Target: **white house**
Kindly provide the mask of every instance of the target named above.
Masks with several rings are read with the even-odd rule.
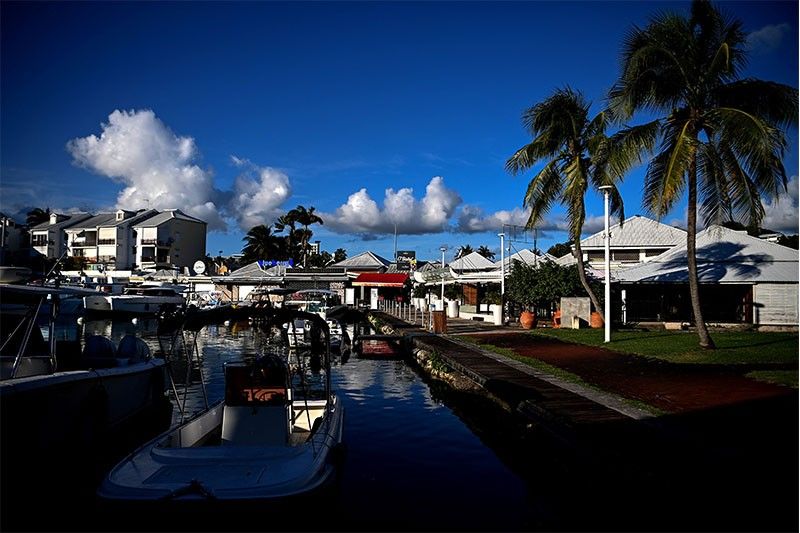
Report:
[[[89,213],[64,214],[50,213],[49,220],[35,226],[30,229],[31,239],[31,247],[44,256],[51,259],[61,257],[67,250],[67,235],[65,230],[92,217]]]
[[[177,209],[169,209],[162,212],[140,220],[132,225],[135,237],[135,254],[134,263],[143,269],[155,269],[169,267],[176,267],[180,269],[192,266],[196,261],[205,257],[206,253],[206,238],[207,226],[206,222],[188,215]]]
[[[676,246],[686,243],[687,232],[682,229],[662,223],[639,215],[635,215],[624,220],[622,224],[618,223],[609,227],[610,238],[610,264],[612,272],[624,268],[647,262]],[[588,266],[600,272],[605,272],[605,244],[604,231],[600,231],[582,240],[581,245],[584,263]],[[575,263],[576,259],[570,253],[557,259],[558,264],[564,266]]]
[[[747,235],[746,231],[736,231],[714,224],[696,235],[696,257],[704,319],[710,323],[732,323],[762,325],[784,325],[798,327],[798,251],[787,247]],[[643,264],[613,273],[615,280],[624,292],[626,322],[658,321],[671,322],[692,322],[688,288],[687,247],[683,244]]]

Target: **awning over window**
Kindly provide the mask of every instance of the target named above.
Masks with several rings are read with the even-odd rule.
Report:
[[[362,273],[352,283],[353,286],[386,287],[403,287],[410,277],[406,274],[388,273]]]

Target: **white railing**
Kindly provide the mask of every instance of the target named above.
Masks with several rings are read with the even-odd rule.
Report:
[[[378,310],[396,317],[409,323],[414,325],[418,325],[424,329],[433,330],[432,313],[423,306],[419,308],[409,303],[386,300],[382,300],[378,302]]]

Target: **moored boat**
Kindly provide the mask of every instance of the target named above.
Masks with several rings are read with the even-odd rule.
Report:
[[[224,366],[225,386],[224,399],[189,421],[164,433],[141,447],[112,469],[97,491],[102,500],[113,502],[155,502],[213,500],[219,502],[265,501],[278,500],[311,492],[334,478],[337,450],[341,447],[344,410],[330,384],[330,351],[326,350],[321,362],[324,375],[311,371],[310,358],[298,351],[292,354],[269,353],[251,362],[229,362]],[[328,336],[324,321],[307,313],[290,311],[277,313],[271,317],[275,323],[301,318],[318,322]]]

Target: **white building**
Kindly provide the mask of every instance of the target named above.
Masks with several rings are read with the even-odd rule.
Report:
[[[611,235],[610,244],[610,264],[612,272],[616,270],[647,262],[676,246],[686,243],[687,232],[682,229],[662,223],[639,215],[635,215],[626,219],[623,224],[616,223],[608,228]],[[581,245],[584,263],[588,266],[600,272],[605,272],[605,244],[604,231],[600,231],[582,240]],[[576,260],[570,253],[557,259],[557,263],[563,266],[574,264]]]
[[[159,213],[153,209],[134,212],[121,209],[113,213],[102,213],[76,224],[65,230],[67,234],[67,245],[71,256],[84,258],[87,270],[129,270],[133,267],[136,256],[136,237],[133,227],[138,223]]]
[[[188,215],[177,209],[169,209],[155,215],[142,220],[133,225],[135,237],[135,264],[144,269],[153,269],[175,267],[181,269],[192,266],[194,262],[205,257],[206,253],[206,240],[207,224],[203,221]]]
[[[67,235],[65,230],[92,217],[90,213],[80,213],[68,215],[64,214],[51,213],[48,221],[37,225],[30,229],[32,248],[44,256],[51,259],[60,258],[67,250]]]
[[[747,235],[746,231],[736,231],[714,224],[696,235],[696,258],[704,320],[709,323],[729,323],[792,326],[798,326],[798,251],[787,247]],[[626,322],[692,322],[688,285],[687,247],[685,243],[644,264],[614,273],[618,285],[624,292]]]

